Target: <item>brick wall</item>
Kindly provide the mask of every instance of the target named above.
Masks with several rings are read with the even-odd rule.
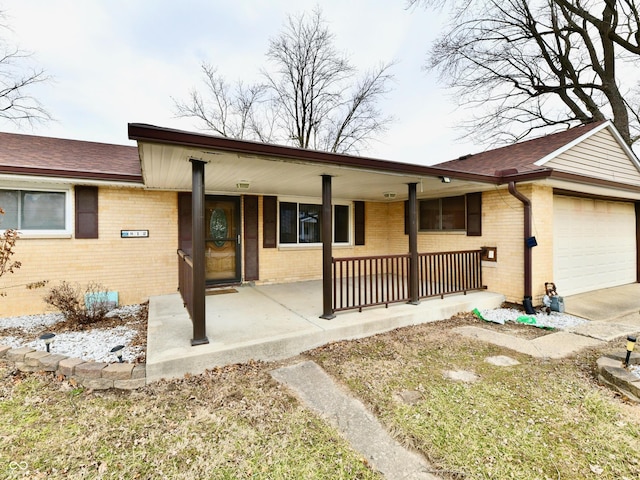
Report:
[[[175,192],[158,192],[139,189],[100,187],[99,192],[99,239],[19,239],[15,260],[23,262],[22,268],[0,279],[0,289],[8,294],[0,299],[0,317],[43,312],[48,308],[41,299],[47,289],[27,290],[24,284],[40,280],[49,280],[51,286],[62,280],[84,284],[95,280],[111,290],[118,291],[121,305],[145,302],[150,295],[174,293],[177,287],[177,198]],[[497,247],[497,262],[483,262],[483,279],[489,290],[503,293],[509,301],[521,302],[523,295],[523,206],[504,187],[483,193],[482,237],[469,237],[462,233],[418,233],[419,252],[434,252],[478,249],[483,246]],[[337,257],[397,254],[408,253],[408,236],[404,234],[404,201],[388,203],[367,202],[365,209],[366,241],[364,246],[334,247],[333,254]],[[322,247],[262,248],[262,196],[259,200],[259,253],[260,283],[274,283],[320,279],[322,274]],[[533,250],[533,285],[534,303],[538,303],[544,293],[544,282],[552,280],[553,197],[551,188],[526,184],[517,188],[533,202],[533,232],[539,244]],[[120,229],[149,229],[149,238],[121,239]]]
[[[146,301],[150,295],[173,293],[177,287],[177,200],[175,192],[158,192],[139,189],[99,187],[99,239],[58,238],[54,239],[36,239],[22,238],[17,241],[15,260],[22,261],[22,267],[13,274],[8,274],[0,278],[0,287],[7,295],[0,298],[0,316],[41,313],[49,309],[42,299],[49,287],[63,280],[84,285],[91,281],[99,282],[110,290],[118,291],[120,304],[133,304]],[[149,230],[149,238],[120,239],[120,230]],[[23,285],[40,280],[49,280],[49,285],[42,289],[28,290]]]
[[[448,233],[442,234],[418,233],[418,247],[420,252],[429,252],[479,249],[484,246],[497,248],[497,262],[483,262],[483,281],[490,291],[503,293],[508,301],[521,303],[524,295],[524,208],[522,203],[510,194],[505,186],[482,194],[482,237],[469,237],[462,233]],[[551,188],[529,184],[516,187],[519,191],[532,201],[532,232],[539,244],[532,251],[532,274],[533,304],[540,304],[544,289],[544,282],[552,279],[553,265],[553,244],[552,240],[553,216],[553,196]]]
[[[484,246],[497,247],[497,262],[483,262],[483,281],[489,290],[504,294],[508,301],[521,302],[524,295],[524,265],[523,204],[511,195],[505,187],[482,193],[482,237],[472,237],[462,233],[433,233],[419,232],[418,237],[418,249],[421,253],[480,249]],[[337,257],[396,254],[408,253],[408,237],[404,232],[404,201],[388,203],[366,203],[366,246],[334,247],[333,254]],[[524,185],[517,188],[532,200],[533,232],[539,244],[533,250],[532,280],[534,304],[539,303],[544,292],[544,281],[550,281],[553,270],[552,257],[553,197],[551,188],[534,185]],[[312,247],[260,249],[260,283],[321,279],[322,248]],[[260,233],[261,231],[262,213],[260,209]]]

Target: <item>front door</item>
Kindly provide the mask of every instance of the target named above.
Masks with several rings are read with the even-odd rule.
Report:
[[[239,218],[240,205],[239,197],[227,197],[207,196],[205,202],[205,277],[208,284],[235,282],[240,282],[240,241]]]
[[[241,282],[241,277],[240,212],[240,197],[213,196],[207,195],[205,199],[205,276],[207,285]],[[179,194],[179,204],[180,248],[191,255],[191,194]]]

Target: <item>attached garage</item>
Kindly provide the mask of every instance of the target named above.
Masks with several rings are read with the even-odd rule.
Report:
[[[553,247],[554,280],[561,295],[569,295],[636,282],[636,220],[634,203],[559,195],[554,195]]]

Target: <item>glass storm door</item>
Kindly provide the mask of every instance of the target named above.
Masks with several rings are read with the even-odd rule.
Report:
[[[205,277],[208,284],[212,284],[232,282],[237,282],[241,281],[240,256],[240,231],[239,226],[240,198],[234,197],[206,196],[205,203]]]

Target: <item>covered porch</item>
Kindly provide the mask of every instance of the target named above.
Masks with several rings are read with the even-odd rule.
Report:
[[[178,246],[179,284],[182,300],[193,320],[191,325],[184,325],[185,332],[192,331],[191,345],[204,346],[220,337],[213,319],[227,316],[218,328],[239,330],[239,311],[225,309],[205,296],[205,272],[207,241],[233,246],[240,272],[233,283],[284,283],[283,289],[313,270],[310,278],[321,278],[313,292],[303,296],[307,313],[301,316],[317,326],[319,315],[324,321],[336,318],[335,312],[396,303],[420,304],[421,299],[483,289],[480,238],[481,201],[479,192],[493,188],[497,180],[490,176],[461,173],[438,168],[226,139],[131,123],[128,136],[138,141],[144,179],[147,188],[191,192],[189,242]],[[435,253],[432,246],[427,253],[418,246],[418,199],[446,197],[456,195],[464,202],[455,215],[462,216],[463,235],[476,239],[470,249],[457,249],[446,246]],[[228,228],[229,220],[225,219],[220,228],[205,208],[207,194],[241,197],[242,213],[234,228]],[[389,206],[393,214],[378,214]],[[467,203],[471,195],[475,200],[473,209]],[[294,232],[288,231],[290,213]],[[305,224],[298,231],[295,223]]]
[[[384,307],[367,308],[360,312],[353,310],[341,313],[331,320],[320,319],[318,313],[322,311],[322,280],[257,286],[248,284],[211,290],[206,297],[206,333],[210,343],[192,348],[192,323],[179,293],[150,298],[147,346],[147,378],[149,382],[164,378],[178,378],[187,373],[196,374],[215,367],[254,360],[269,361],[283,359],[331,342],[368,336],[406,326],[446,319],[459,312],[498,307],[505,300],[503,295],[485,291],[481,291],[430,298],[422,301],[417,305],[399,303]]]

